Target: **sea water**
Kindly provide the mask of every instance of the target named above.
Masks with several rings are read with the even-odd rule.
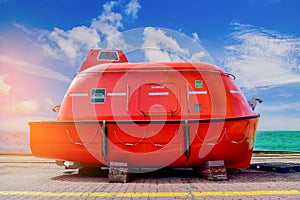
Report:
[[[255,140],[254,150],[259,151],[274,151],[295,152],[300,152],[300,131],[257,131],[256,137]]]

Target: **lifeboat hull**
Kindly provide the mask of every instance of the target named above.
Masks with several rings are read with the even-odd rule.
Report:
[[[112,162],[127,162],[130,167],[160,168],[165,167],[198,167],[204,162],[212,160],[224,160],[226,168],[245,168],[249,167],[259,115],[252,110],[241,91],[234,83],[234,76],[212,65],[205,63],[171,62],[157,63],[129,63],[122,51],[107,51],[96,49],[90,51],[65,95],[57,117],[57,121],[47,122],[30,122],[30,143],[33,156],[69,161],[79,162],[84,166],[96,167],[107,166]]]
[[[150,127],[149,122],[137,121],[128,122],[124,121],[80,121],[74,122],[70,121],[50,122],[30,122],[31,132],[31,149],[33,154],[38,157],[49,158],[79,162],[85,166],[92,166],[97,167],[108,166],[110,162],[117,161],[127,162],[130,167],[151,167],[155,168],[170,167],[198,167],[204,162],[211,160],[224,160],[226,168],[248,168],[250,164],[258,119],[258,115],[239,118],[201,120],[188,120],[163,122],[157,121],[152,122]],[[140,124],[140,133],[135,132],[131,133],[127,131],[134,124]],[[159,133],[156,129],[160,129]],[[156,132],[153,136],[152,132]]]

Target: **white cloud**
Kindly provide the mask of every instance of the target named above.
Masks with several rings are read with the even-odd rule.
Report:
[[[193,34],[192,32],[193,39],[195,42],[200,43],[200,39],[197,33],[195,31]]]
[[[25,73],[38,76],[52,79],[57,80],[68,83],[71,82],[71,79],[59,73],[48,68],[36,65],[22,60],[17,60],[19,59],[9,57],[4,55],[0,55],[0,63],[7,65],[9,65],[9,67],[13,67]]]
[[[103,5],[104,10],[101,15],[96,18],[92,20],[91,28],[96,30],[101,33],[107,36],[109,35],[113,35],[119,33],[118,29],[122,27],[123,27],[122,20],[122,14],[120,13],[114,12],[113,9],[117,4],[117,3],[113,1],[110,1]]]
[[[92,20],[92,23],[90,27],[95,30],[106,39],[107,47],[107,48],[114,49],[126,49],[127,45],[119,31],[123,26],[123,25],[122,21],[123,17],[121,13],[115,12],[112,10],[118,5],[115,1],[110,1],[103,5],[104,10],[101,15],[96,18]]]
[[[202,51],[199,52],[194,54],[193,53],[190,59],[188,60],[191,62],[200,62],[204,58],[208,56],[206,52]]]
[[[88,26],[80,26],[74,27],[69,30],[63,30],[59,28],[55,27],[52,32],[42,31],[41,30],[40,41],[42,44],[42,48],[45,54],[52,57],[56,59],[66,60],[73,64],[80,62],[85,55],[87,51],[98,46],[102,42],[106,41],[106,48],[123,49],[129,48],[119,31],[123,26],[123,20],[125,16],[135,19],[140,8],[140,5],[137,0],[131,0],[126,6],[125,4],[126,9],[121,12],[115,12],[114,9],[121,5],[121,2],[113,1],[109,1],[103,5],[103,10],[101,14],[97,17],[91,20],[91,24]],[[108,38],[113,37],[110,39]]]
[[[17,23],[13,23],[14,26],[19,29],[25,33],[29,35],[32,35],[33,33],[34,32],[29,29],[25,27],[25,25]]]
[[[155,28],[151,27],[146,27],[143,32],[143,42],[141,48],[144,52],[145,57],[146,61],[155,62],[201,62],[214,63],[210,56],[205,50],[199,43],[200,41],[199,37],[197,33],[192,33],[193,39],[181,33],[166,29]]]
[[[238,77],[237,81],[241,87],[251,88],[263,86],[268,86],[300,82],[300,75],[297,71],[297,67],[300,62],[299,56],[300,48],[300,38],[290,36],[281,34],[274,31],[266,30],[248,25],[234,23],[235,29],[231,36],[231,40],[232,44],[226,46],[225,48],[227,52],[227,57],[224,64],[225,68]]]
[[[62,30],[58,28],[54,28],[54,31],[51,32],[48,37],[51,40],[59,47],[57,48],[53,48],[51,51],[49,44],[45,43],[44,45],[43,43],[43,48],[46,52],[48,54],[53,56],[53,54],[56,58],[60,56],[65,59],[65,57],[60,55],[62,53],[72,62],[70,63],[75,63],[75,62],[78,57],[82,57],[85,53],[86,55],[86,50],[95,47],[100,41],[100,37],[96,31],[96,30],[90,28],[85,26],[79,26],[67,31]]]
[[[0,95],[8,96],[6,95],[8,95],[11,88],[11,84],[10,86],[9,84],[5,82],[5,75],[1,75],[0,73]]]
[[[171,36],[167,36],[165,31],[151,27],[148,27],[144,29],[143,37],[144,35],[143,42],[141,48],[144,49],[146,60],[151,62],[158,61],[182,61],[182,59],[179,55],[189,55],[189,50],[181,47],[177,41],[173,38]]]
[[[127,5],[125,11],[125,12],[127,15],[131,15],[133,19],[137,18],[137,14],[139,10],[141,7],[141,6],[138,2],[137,0],[131,0]]]
[[[27,115],[35,114],[38,110],[39,107],[36,101],[30,100],[23,100],[25,101],[15,102],[14,102],[10,104],[4,106],[4,107],[6,111],[14,114]]]

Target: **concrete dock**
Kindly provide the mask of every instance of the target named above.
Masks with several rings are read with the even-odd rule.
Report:
[[[53,160],[41,159],[28,155],[0,155],[0,199],[103,199],[300,199],[300,172],[281,173],[262,171],[255,169],[242,169],[240,173],[232,173],[228,174],[228,180],[224,181],[210,181],[197,176],[194,171],[183,169],[172,169],[156,172],[132,175],[129,183],[108,183],[107,177],[99,177],[83,176],[78,174],[78,170],[65,169],[55,165]],[[287,163],[300,163],[300,153],[254,153],[252,163],[270,163],[274,162]]]

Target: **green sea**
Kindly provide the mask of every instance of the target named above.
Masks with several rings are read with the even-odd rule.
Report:
[[[300,131],[257,131],[255,142],[254,150],[257,151],[274,151],[293,152],[300,152]]]

